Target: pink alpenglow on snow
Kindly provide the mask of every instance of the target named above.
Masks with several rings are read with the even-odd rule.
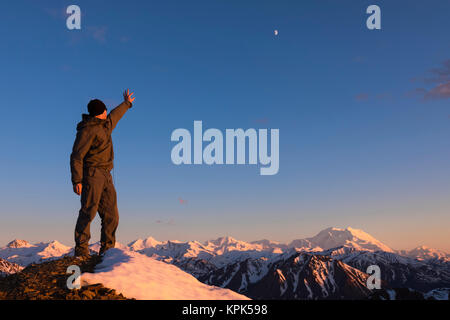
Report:
[[[250,300],[246,296],[236,293],[230,290],[204,284],[200,282],[194,277],[175,266],[159,261],[139,253],[115,248],[107,251],[102,263],[96,267],[95,273],[84,273],[81,277],[82,284],[88,284],[101,283],[105,286],[114,289],[129,298],[134,298],[144,300]]]

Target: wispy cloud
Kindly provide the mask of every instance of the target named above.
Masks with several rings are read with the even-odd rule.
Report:
[[[67,19],[68,16],[66,12],[66,8],[61,7],[59,8],[44,8],[44,11],[45,13],[53,18],[63,20]]]
[[[424,97],[426,99],[446,99],[450,98],[450,81],[448,81],[445,83],[440,84],[433,88],[427,91]]]
[[[360,93],[356,95],[355,96],[355,100],[358,101],[364,101],[368,100],[369,96],[367,93]]]
[[[130,39],[128,38],[130,37],[125,36],[121,36],[119,39],[120,42],[123,43],[128,43]]]
[[[167,220],[156,220],[155,222],[158,224],[173,225],[175,225],[175,221],[172,219],[168,219],[170,220],[165,221]]]
[[[107,26],[88,26],[86,29],[89,36],[93,38],[95,40],[100,43],[105,43],[106,41]]]
[[[450,81],[450,58],[442,63],[442,66],[439,68],[434,68],[429,71],[429,72],[432,76],[426,80],[437,83],[448,82]]]
[[[412,79],[413,82],[420,82],[428,86],[419,87],[415,88],[411,93],[413,95],[417,95],[421,97],[425,100],[447,99],[450,98],[450,59],[443,61],[440,67],[436,68],[430,69],[424,77],[421,77]]]

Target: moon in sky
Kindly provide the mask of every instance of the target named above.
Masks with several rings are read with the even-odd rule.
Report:
[[[274,35],[277,36],[278,34],[278,30],[274,30]]]

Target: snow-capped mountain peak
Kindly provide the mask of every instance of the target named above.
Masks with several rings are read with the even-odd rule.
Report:
[[[71,250],[71,247],[62,244],[56,240],[54,240],[48,243],[43,243],[37,244],[37,246],[42,248],[42,250],[36,254],[42,258],[42,259],[46,259],[61,256],[67,253]]]
[[[400,251],[399,254],[405,255],[405,256],[419,260],[428,260],[433,259],[441,261],[450,261],[450,254],[440,250],[431,248],[427,246],[423,245],[408,251]]]
[[[301,241],[305,244],[311,247],[319,247],[325,250],[342,246],[352,247],[358,250],[375,251],[379,251],[394,252],[391,248],[381,242],[362,230],[349,227],[345,229],[331,227],[321,231],[314,237],[298,240],[294,240],[293,243],[296,241]]]
[[[261,239],[263,240],[254,241],[250,242],[250,244],[258,246],[260,250],[271,251],[274,253],[281,253],[287,249],[288,247],[286,244],[273,241],[266,239]]]
[[[21,240],[15,240],[10,242],[6,247],[0,248],[0,257],[9,261],[20,265],[25,266],[31,263],[35,263],[42,262],[43,260],[56,258],[68,253],[71,251],[71,247],[66,246],[55,240],[50,242],[44,242],[33,244],[28,243],[27,241]]]
[[[32,247],[33,245],[24,240],[18,239],[14,239],[14,240],[8,243],[6,247],[11,248],[17,248]]]
[[[220,237],[214,240],[207,241],[206,245],[209,243],[214,245],[217,246],[221,246],[235,244],[236,244],[242,241],[239,241],[230,236],[222,236],[224,237]]]
[[[215,252],[217,254],[221,254],[232,251],[250,251],[254,250],[259,251],[261,250],[261,246],[256,244],[252,244],[244,241],[237,240],[229,236],[224,237],[220,237],[216,239],[205,242],[204,246],[210,250]]]
[[[142,250],[148,248],[155,247],[163,243],[150,236],[145,239],[138,239],[128,244],[128,247],[133,251],[137,251]]]

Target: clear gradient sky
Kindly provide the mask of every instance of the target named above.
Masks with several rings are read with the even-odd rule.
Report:
[[[16,1],[4,2],[1,7],[0,80],[2,124],[0,128],[0,246],[17,237],[33,242],[55,239],[73,246],[73,232],[79,208],[79,198],[73,193],[70,179],[69,158],[75,135],[75,127],[91,98],[101,98],[110,109],[120,102],[123,89],[129,86],[136,94],[135,106],[122,119],[113,135],[116,156],[114,173],[121,219],[118,231],[118,242],[126,243],[137,238],[152,236],[159,240],[203,240],[229,235],[242,240],[270,239],[284,242],[313,235],[329,226],[361,228],[395,249],[409,249],[422,244],[450,251],[450,61],[450,5],[449,1],[153,1]],[[204,128],[278,128],[280,132],[280,170],[276,176],[260,176],[258,166],[175,166],[171,161],[171,132],[178,127],[193,130],[193,120],[202,120]],[[70,31],[66,28],[65,8],[71,4],[80,5],[82,13],[82,29]],[[381,6],[382,29],[371,31],[366,28],[366,9],[371,3]],[[93,225],[93,240],[99,240],[98,217]]]

